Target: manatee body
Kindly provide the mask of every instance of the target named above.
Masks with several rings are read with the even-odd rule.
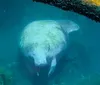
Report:
[[[64,50],[67,48],[68,36],[69,33],[75,31],[77,31],[79,28],[79,26],[75,23],[71,21],[67,20],[67,21],[62,20],[58,21],[52,20],[37,20],[39,21],[34,21],[27,25],[24,29],[21,34],[20,43],[20,48],[25,57],[27,57],[31,59],[34,59],[34,63],[36,67],[43,67],[47,65],[51,66],[50,67],[48,74],[49,75],[53,72],[56,66],[57,62],[57,60],[59,60],[62,56],[60,55],[59,57],[58,54],[59,54]],[[38,71],[37,74],[39,75]]]

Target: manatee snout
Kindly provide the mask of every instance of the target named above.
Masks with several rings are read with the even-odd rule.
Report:
[[[47,74],[48,75],[50,68],[50,63],[46,62],[48,63],[43,63],[37,64],[35,63],[36,72],[37,76],[42,76],[40,75]]]

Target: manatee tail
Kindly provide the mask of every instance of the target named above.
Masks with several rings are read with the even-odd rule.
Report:
[[[61,26],[63,28],[64,32],[69,33],[76,31],[78,31],[80,29],[79,25],[74,22],[70,20],[57,20],[57,21]]]

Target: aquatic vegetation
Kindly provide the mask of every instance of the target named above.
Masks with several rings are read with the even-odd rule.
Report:
[[[0,85],[12,85],[12,72],[3,68],[0,68]]]
[[[87,2],[88,4],[97,5],[95,6],[100,6],[100,0],[84,0],[84,2]]]

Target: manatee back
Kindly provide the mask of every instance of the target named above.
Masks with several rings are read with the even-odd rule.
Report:
[[[23,48],[24,52],[28,54],[30,51],[34,51],[34,49],[39,47],[44,48],[42,49],[46,51],[46,55],[53,56],[60,52],[66,43],[65,36],[60,25],[56,21],[50,20],[41,20],[39,21],[35,21],[27,25],[22,33],[20,43],[21,48]]]

